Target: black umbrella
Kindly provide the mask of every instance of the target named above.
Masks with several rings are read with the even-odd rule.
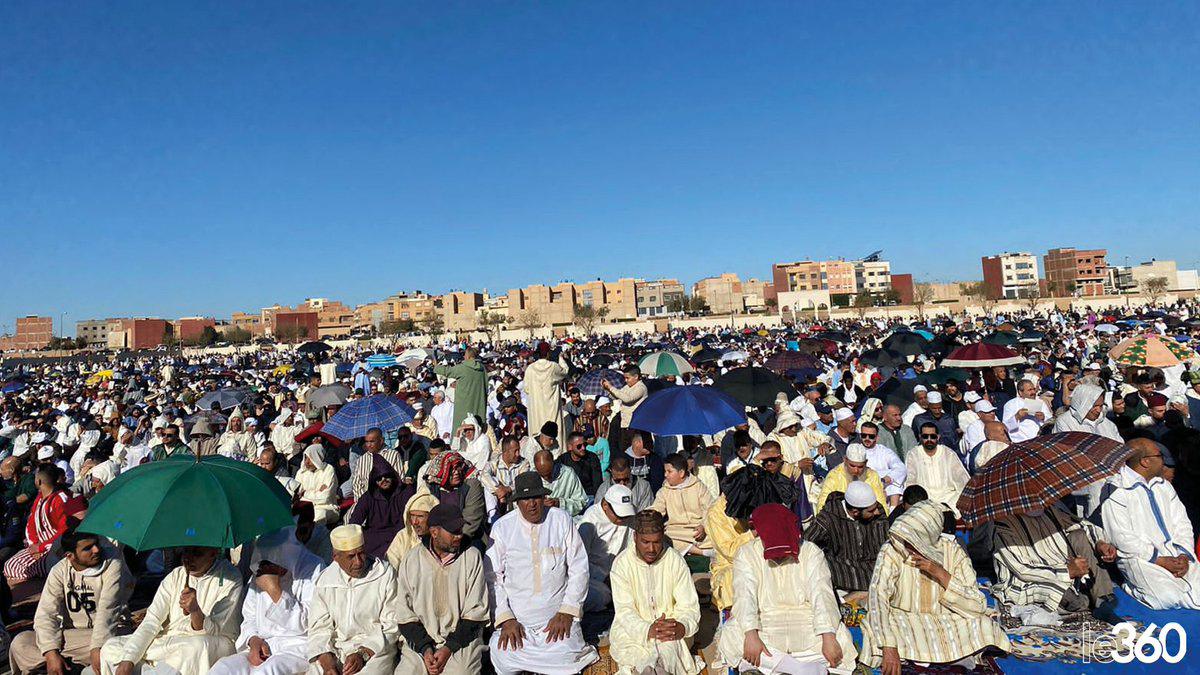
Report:
[[[912,389],[920,383],[915,379],[900,379],[892,377],[883,382],[870,396],[882,400],[886,404],[894,404],[904,408],[916,400]]]
[[[818,334],[816,337],[822,339],[842,343],[848,343],[852,341],[852,337],[847,333],[843,331],[825,331]]]
[[[876,368],[901,365],[907,362],[906,357],[902,354],[885,348],[883,349],[873,349],[863,352],[859,357],[859,361]]]
[[[891,335],[883,341],[882,345],[884,348],[905,356],[914,356],[922,354],[928,343],[924,337],[914,332],[898,332]]]
[[[594,366],[601,367],[607,367],[613,364],[616,360],[614,356],[606,353],[599,353],[589,358],[589,363]]]
[[[730,395],[744,405],[751,406],[772,406],[779,392],[786,393],[789,401],[799,395],[792,383],[785,378],[765,368],[757,367],[740,367],[729,371],[715,380],[714,386]]]
[[[331,346],[321,341],[311,341],[303,344],[296,349],[297,353],[306,354],[316,354],[331,350]]]
[[[694,363],[715,362],[719,360],[724,353],[719,350],[706,347],[696,352],[691,359]]]

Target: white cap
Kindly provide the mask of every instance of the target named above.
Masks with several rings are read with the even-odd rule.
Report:
[[[848,506],[855,508],[867,508],[878,501],[876,496],[872,488],[862,481],[856,480],[849,483],[846,488],[844,494],[845,501]]]
[[[599,396],[596,400],[596,407],[599,408],[612,403],[611,399],[605,396]]]
[[[977,392],[973,391],[966,391],[963,397],[965,402],[972,404],[982,399]]]
[[[605,491],[604,497],[604,501],[609,504],[615,514],[619,517],[626,518],[635,515],[635,510],[633,503],[632,491],[624,485],[614,484]]]
[[[985,400],[980,400],[974,405],[974,409],[976,413],[985,412],[994,412],[995,408],[993,404],[989,401]]]
[[[940,404],[942,401],[942,396],[938,391],[928,392],[927,398],[927,402],[931,404]]]
[[[854,415],[851,409],[846,407],[835,409],[833,414],[835,421],[841,421],[847,419],[853,419]]]
[[[867,462],[866,447],[859,443],[854,443],[849,445],[848,445],[845,456],[845,461],[858,463]]]
[[[338,551],[352,551],[364,547],[365,543],[363,529],[360,525],[354,524],[348,524],[336,527],[330,533],[330,539],[333,550]]]
[[[1090,362],[1085,368],[1085,370],[1101,370],[1101,365],[1097,362]]]
[[[37,459],[42,460],[48,459],[54,456],[54,447],[46,445],[39,448],[37,454]]]
[[[918,392],[926,392],[929,390],[923,385],[916,385],[913,389],[914,394]]]

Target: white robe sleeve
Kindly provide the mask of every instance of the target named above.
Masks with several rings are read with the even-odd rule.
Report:
[[[1157,550],[1152,542],[1140,534],[1150,524],[1138,522],[1126,501],[1134,494],[1129,490],[1117,490],[1101,505],[1101,515],[1108,541],[1116,547],[1121,558],[1132,559],[1153,563],[1157,558]]]
[[[586,549],[578,532],[568,518],[565,526],[566,534],[564,543],[568,578],[562,604],[558,611],[580,618],[589,583],[589,563]]]
[[[506,544],[504,537],[508,532],[493,532],[493,541],[486,554],[489,562],[490,576],[489,582],[494,591],[495,601],[495,625],[498,626],[508,620],[516,617],[509,603],[505,580],[506,570],[505,566],[506,550]]]

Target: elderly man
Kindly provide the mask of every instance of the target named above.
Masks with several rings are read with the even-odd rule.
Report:
[[[377,428],[371,428],[367,432],[363,440],[364,453],[354,458],[351,474],[351,487],[352,495],[355,501],[359,500],[370,486],[370,476],[373,465],[373,456],[378,455],[387,462],[398,475],[404,475],[406,468],[400,454],[393,450],[384,447],[384,440],[382,431]]]
[[[221,659],[210,671],[210,675],[300,675],[308,670],[307,647],[308,612],[317,579],[326,564],[296,539],[294,527],[288,527],[259,537],[254,546],[250,567],[252,576],[242,607],[242,627],[237,643],[238,653]]]
[[[233,654],[240,627],[241,576],[236,567],[220,556],[220,549],[188,546],[183,552],[181,565],[170,572],[160,583],[143,621],[130,636],[109,638],[101,650],[102,675],[131,675],[145,667],[171,669],[182,675],[206,675],[213,664],[223,657]]]
[[[1117,474],[1107,479],[1104,491],[1108,495],[1101,505],[1101,517],[1106,537],[1118,548],[1117,567],[1125,577],[1124,590],[1151,609],[1200,609],[1200,573],[1194,551],[1195,541],[1193,527],[1172,485],[1163,478],[1164,460],[1161,446],[1147,439],[1133,439],[1129,444],[1133,451]]]
[[[1093,525],[1056,507],[1045,510],[1033,510],[996,520],[994,527],[994,564],[998,577],[991,594],[1009,605],[1034,605],[1049,613],[1066,615],[1091,610],[1096,619],[1114,624],[1122,621],[1113,611],[1115,604],[1112,582],[1100,562],[1111,563],[1117,558],[1117,548],[1099,538]]]
[[[923,385],[917,385],[913,389],[914,402],[909,405],[904,411],[902,415],[902,421],[904,425],[911,427],[915,418],[926,411],[928,406],[928,389]]]
[[[434,423],[439,438],[444,441],[449,442],[456,427],[454,423],[454,404],[447,399],[445,392],[441,389],[435,389],[432,394],[432,405],[429,416]]]
[[[633,500],[634,511],[639,512],[650,507],[655,497],[655,493],[646,479],[633,474],[629,457],[624,455],[617,455],[612,458],[609,468],[609,475],[600,485],[596,493],[595,500],[598,504],[603,498],[608,489],[616,485],[623,485],[631,491]]]
[[[485,502],[490,522],[509,510],[510,504],[508,499],[511,494],[516,476],[531,470],[532,463],[521,456],[521,440],[514,436],[505,436],[500,443],[501,452],[497,458],[480,468],[479,479],[484,489]]]
[[[244,429],[245,419],[235,408],[235,413],[229,419],[227,429],[219,436],[217,444],[217,454],[234,459],[243,460],[253,457],[257,454],[257,443],[251,434]]]
[[[634,518],[634,546],[627,549],[614,561],[611,575],[615,614],[610,635],[610,654],[623,673],[640,675],[656,673],[693,675],[701,670],[686,641],[696,633],[700,619],[699,601],[690,571],[682,556],[665,544],[664,523],[661,515],[654,511],[644,511]]]
[[[973,475],[981,469],[993,458],[1011,445],[1011,442],[1006,425],[998,421],[990,421],[983,424],[984,437],[982,441],[972,448],[967,458],[967,464],[968,472]]]
[[[587,509],[581,517],[578,526],[580,536],[588,553],[589,565],[589,586],[584,608],[586,612],[603,611],[611,602],[611,591],[608,584],[609,573],[614,559],[629,546],[632,535],[628,520],[635,514],[632,493],[626,486],[616,485],[606,491],[603,498]]]
[[[853,668],[856,651],[848,630],[842,625],[840,611],[831,581],[829,567],[820,548],[810,542],[801,542],[799,520],[784,505],[769,503],[756,508],[749,519],[756,537],[739,547],[734,557],[733,572],[734,597],[731,617],[718,634],[718,648],[724,663],[741,671],[757,670],[766,675],[820,671],[821,666],[847,671]]]
[[[893,404],[884,405],[882,423],[879,428],[880,444],[894,450],[902,460],[906,459],[908,451],[919,445],[917,441],[915,433],[910,426],[903,423],[902,412],[898,406]]]
[[[887,497],[879,474],[869,467],[866,449],[861,443],[854,443],[847,447],[845,461],[829,472],[822,484],[815,511],[819,514],[823,509],[829,495],[835,493],[844,493],[850,483],[857,481],[865,483],[875,495],[880,505],[886,512],[887,504]]]
[[[464,521],[461,510],[450,504],[438,504],[428,513],[428,536],[405,556],[397,575],[399,581],[397,619],[403,640],[400,661],[395,672],[399,675],[460,675],[480,673],[483,659],[483,629],[487,625],[489,606],[482,557],[477,548],[462,546]]]
[[[98,536],[69,530],[60,539],[65,558],[51,568],[37,605],[33,630],[18,634],[9,648],[10,667],[13,675],[23,675],[42,668],[51,675],[57,675],[91,666],[94,673],[101,673],[101,648],[110,637],[129,633],[131,626],[127,604],[134,587],[134,578],[120,554],[103,546]]]
[[[958,447],[960,456],[969,456],[976,446],[985,439],[985,424],[998,421],[995,407],[991,402],[985,399],[980,399],[973,404],[975,419],[968,425],[962,429],[963,434]]]
[[[821,458],[817,460],[814,470],[818,478],[823,479],[826,473],[832,470],[842,462],[845,456],[845,451],[851,443],[857,442],[857,421],[851,409],[844,407],[834,410],[834,416],[835,425],[828,434],[832,448]]]
[[[342,525],[330,532],[334,562],[318,576],[309,616],[308,644],[307,655],[311,664],[309,673],[327,675],[363,673],[367,675],[386,675],[394,671],[398,631],[396,615],[397,583],[395,571],[385,560],[373,560],[366,552],[363,531],[360,525]]]
[[[537,453],[534,458],[534,468],[549,491],[549,495],[546,501],[548,506],[562,508],[572,517],[579,515],[587,504],[588,498],[579,480],[573,471],[568,468],[555,463],[552,453],[546,449]]]
[[[574,675],[598,659],[595,650],[584,641],[579,620],[588,587],[589,575],[587,551],[567,512],[559,508],[548,507],[545,499],[549,493],[540,474],[529,472],[518,477],[512,497],[517,508],[499,519],[492,529],[492,544],[487,552],[495,601],[495,626],[488,650],[497,675],[515,675],[523,671],[552,675]]]
[[[1012,443],[1018,443],[1030,439],[1040,434],[1041,428],[1051,417],[1051,411],[1044,401],[1037,396],[1038,385],[1030,379],[1022,379],[1017,386],[1017,397],[1007,402],[1003,407],[1002,420],[1008,428]]]
[[[930,499],[946,505],[957,515],[956,505],[959,497],[970,477],[959,458],[953,450],[939,443],[941,436],[935,424],[926,423],[919,430],[920,448],[909,453],[906,462],[909,485],[919,485],[925,489]]]
[[[893,449],[879,443],[880,426],[873,422],[865,422],[859,428],[859,442],[867,455],[867,466],[878,474],[883,485],[889,509],[898,504],[907,480],[907,467],[904,462]]]
[[[849,483],[844,490],[829,495],[824,507],[805,530],[806,539],[821,548],[830,564],[834,588],[839,591],[863,594],[867,591],[878,554],[887,537],[888,523],[884,509],[873,489],[864,482],[856,480]]]

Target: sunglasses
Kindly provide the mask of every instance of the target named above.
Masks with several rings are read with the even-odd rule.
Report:
[[[920,438],[925,439],[938,439],[940,435],[936,434],[921,434]]]
[[[782,457],[768,457],[760,459],[763,464],[772,464],[777,463],[782,461]]]
[[[873,439],[877,438],[877,434],[871,433],[860,433],[860,437],[864,439]]]

